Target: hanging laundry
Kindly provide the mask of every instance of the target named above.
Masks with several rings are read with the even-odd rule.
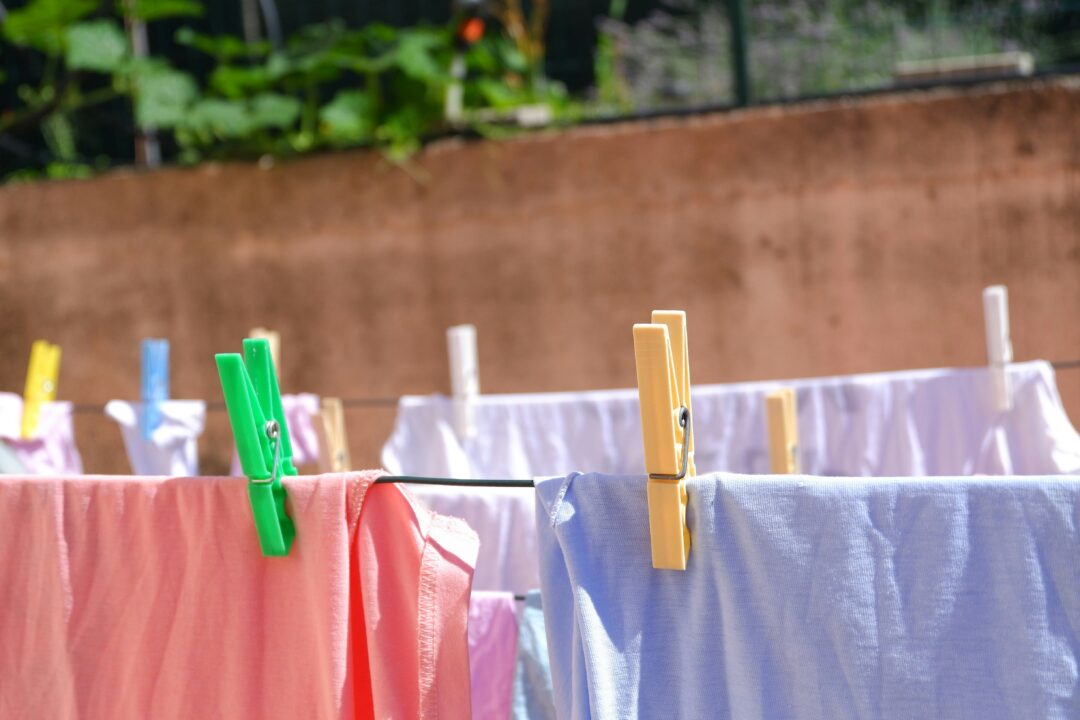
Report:
[[[21,438],[21,426],[23,407],[23,397],[12,393],[0,393],[0,437],[15,454],[28,473],[44,475],[80,475],[83,471],[82,460],[75,443],[72,412],[71,402],[45,402],[41,404],[35,437],[28,439]]]
[[[521,595],[537,586],[539,575],[537,559],[538,551],[535,529],[535,503],[532,490],[521,488],[466,488],[441,486],[411,485],[410,492],[428,508],[441,514],[464,520],[481,538],[480,552],[473,583],[474,590],[487,591],[504,591]]]
[[[320,400],[317,395],[306,393],[281,396],[283,414],[290,433],[293,452],[293,464],[298,467],[312,465],[319,463],[320,451],[319,432],[315,425],[315,419],[320,409]],[[240,465],[239,458],[234,451],[230,472],[232,476],[244,476],[243,470]]]
[[[556,720],[547,642],[540,591],[534,590],[527,593],[519,622],[518,653],[513,687],[512,718],[516,720]]]
[[[164,475],[179,477],[198,476],[198,458],[197,439],[202,434],[205,422],[206,408],[204,401],[188,400],[169,400],[157,403],[160,418],[149,439],[143,438],[139,422],[139,403],[114,400],[106,404],[104,413],[119,424],[132,470],[135,475],[147,476]]]
[[[542,594],[556,705],[560,718],[893,718],[958,718],[1077,717],[1080,707],[1076,670],[1080,661],[1080,565],[1075,560],[1080,541],[1080,477],[867,479],[711,474],[686,480],[691,549],[686,571],[654,570],[651,564],[645,476],[574,475],[536,482]]]
[[[794,388],[797,396],[800,467],[815,475],[894,476],[998,474],[1051,474],[1080,472],[1080,438],[1064,411],[1050,364],[1037,360],[1008,367],[1013,386],[1013,409],[1005,414],[996,410],[989,371],[985,368],[909,371],[790,381],[698,386],[692,392],[697,468],[757,474],[770,472],[764,397],[781,386]],[[407,397],[401,399],[395,431],[382,450],[383,465],[392,473],[461,477],[539,477],[563,474],[570,468],[595,468],[615,474],[637,474],[645,468],[637,389],[592,392],[480,396],[476,401],[477,436],[461,442],[453,430],[452,401],[441,397]],[[537,585],[533,497],[528,491],[425,487],[415,492],[433,511],[466,519],[482,538],[475,588],[509,591],[520,594]]]
[[[472,716],[474,720],[507,720],[510,716],[510,707],[518,639],[518,626],[515,603],[513,594],[504,592],[481,592],[473,592],[470,602],[468,634],[471,688]]]
[[[10,561],[0,564],[0,607],[22,609],[1,614],[0,716],[15,718],[289,718],[470,718],[467,616],[476,537],[463,523],[420,510],[400,486],[372,484],[379,473],[283,478],[298,538],[289,557],[263,558],[252,520],[246,481],[230,478],[0,478],[0,538]]]
[[[987,368],[921,370],[787,381],[694,386],[691,399],[699,468],[756,474],[770,471],[763,398],[781,387],[793,387],[797,395],[800,466],[814,475],[899,476],[994,474],[1035,475],[1080,472],[1080,438],[1064,412],[1051,365],[1040,360],[1008,366],[1014,391],[1012,411],[996,411],[990,372]],[[452,430],[452,402],[441,396],[401,398],[394,432],[382,450],[382,463],[389,471],[402,474],[486,478],[529,478],[563,474],[571,467],[618,474],[639,473],[644,466],[637,390],[519,395],[482,395],[475,400],[477,436],[461,442]]]

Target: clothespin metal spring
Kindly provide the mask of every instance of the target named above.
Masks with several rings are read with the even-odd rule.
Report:
[[[689,451],[690,443],[688,439],[692,434],[691,415],[689,410],[686,406],[681,406],[678,415],[678,423],[680,427],[684,429],[684,440],[682,444],[682,459],[679,472],[674,474],[649,473],[648,478],[658,480],[672,480],[676,481],[685,479],[689,465]]]
[[[276,419],[269,419],[264,426],[264,431],[267,437],[273,446],[273,452],[271,472],[269,477],[264,479],[251,479],[250,482],[257,483],[272,483],[279,478],[280,466],[280,451],[281,447],[280,432],[280,426]]]

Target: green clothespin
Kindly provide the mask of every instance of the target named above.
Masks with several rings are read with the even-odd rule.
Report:
[[[267,339],[246,339],[243,344],[244,356],[234,353],[216,354],[216,361],[228,412],[242,468],[249,481],[249,495],[263,556],[287,556],[295,535],[295,528],[285,509],[286,491],[280,481],[281,476],[298,474],[292,462],[292,447],[283,412],[279,388]]]

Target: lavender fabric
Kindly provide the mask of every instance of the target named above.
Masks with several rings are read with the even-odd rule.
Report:
[[[507,720],[510,716],[511,695],[518,639],[518,629],[514,596],[508,592],[472,592],[468,617],[468,637],[472,707],[472,717],[476,720]]]
[[[70,402],[49,402],[41,404],[37,430],[33,438],[25,439],[21,438],[21,423],[23,411],[23,397],[12,393],[0,393],[0,437],[13,452],[27,473],[37,475],[81,475],[83,471],[82,460],[75,442],[73,423],[73,408]]]

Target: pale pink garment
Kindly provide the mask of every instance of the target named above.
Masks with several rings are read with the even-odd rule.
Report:
[[[479,591],[472,594],[470,602],[468,635],[473,716],[474,720],[509,720],[510,716],[513,684],[517,658],[518,627],[514,595],[508,592]]]
[[[289,430],[293,454],[292,459],[295,466],[299,468],[318,463],[320,456],[320,448],[319,435],[314,423],[314,417],[320,410],[320,398],[315,394],[304,393],[296,394],[282,395],[282,409],[286,425]],[[229,474],[236,477],[244,475],[238,456],[234,451]]]
[[[143,719],[470,718],[466,622],[472,567],[478,547],[475,534],[460,522],[418,511],[401,486],[372,484],[377,472],[286,478],[287,502],[298,536],[288,557],[261,556],[244,480],[224,478],[81,477],[64,479],[0,476],[0,622],[0,718]]]
[[[12,449],[28,473],[46,475],[81,475],[83,471],[82,460],[75,443],[71,402],[49,402],[41,404],[37,429],[33,438],[25,439],[21,438],[21,424],[23,412],[23,397],[13,393],[0,393],[0,438]]]

